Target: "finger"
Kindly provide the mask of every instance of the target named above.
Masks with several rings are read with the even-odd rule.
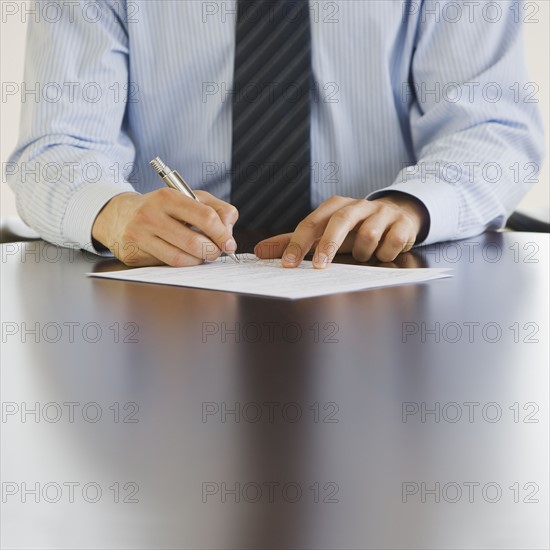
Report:
[[[333,214],[346,205],[356,202],[356,199],[334,196],[324,202],[313,212],[300,222],[291,237],[290,241],[282,255],[282,265],[285,267],[297,267],[312,247],[315,241],[319,239],[325,230],[327,225]]]
[[[201,203],[211,206],[218,214],[223,223],[228,227],[230,226],[234,226],[238,219],[239,215],[237,208],[226,202],[221,200],[207,192],[203,191],[197,191],[195,192]]]
[[[390,209],[381,209],[370,216],[361,224],[357,230],[352,251],[353,256],[357,261],[364,262],[368,261],[372,256],[379,245],[382,238],[391,225],[395,221],[396,215]]]
[[[292,233],[287,233],[263,240],[256,245],[254,251],[255,255],[262,259],[280,258],[288,244],[289,244]],[[353,244],[354,233],[350,233],[346,238],[340,247],[339,252],[351,252]],[[314,246],[319,242],[316,239]]]
[[[120,247],[116,242],[110,250],[126,265],[132,267],[142,267],[147,266],[170,265],[180,267],[201,264],[202,260],[187,254],[181,250],[153,235],[149,235],[145,238],[141,239],[139,247],[137,242],[130,241],[126,242]]]
[[[254,251],[256,256],[262,259],[266,259],[281,258],[284,251],[289,244],[292,233],[286,233],[263,240],[256,244]]]
[[[365,200],[361,200],[339,209],[332,215],[320,240],[313,257],[313,265],[317,268],[323,268],[327,267],[334,257],[349,233],[363,220],[371,213],[373,208],[372,204]]]
[[[111,242],[108,247],[112,254],[126,265],[132,267],[145,266],[162,265],[161,261],[155,258],[140,248],[137,241],[124,241],[123,243],[115,242]]]
[[[205,235],[180,222],[166,215],[161,219],[161,223],[154,230],[157,237],[186,253],[199,259],[209,261],[213,261],[221,255],[222,250]]]
[[[199,265],[203,263],[202,259],[194,256],[171,244],[158,237],[151,237],[142,245],[148,254],[152,256],[164,264],[174,267],[183,267]]]
[[[211,206],[195,200],[180,193],[174,190],[166,188],[166,192],[171,194],[161,199],[166,199],[166,206],[165,210],[172,218],[195,227],[205,234],[220,250],[232,252],[236,250],[236,244],[227,226],[221,219],[217,211]],[[200,193],[200,197],[203,198],[205,194]]]
[[[410,249],[414,243],[415,235],[414,225],[412,221],[407,218],[402,218],[391,225],[387,233],[383,238],[376,252],[376,257],[383,262],[392,262],[402,252]]]
[[[133,255],[127,256],[123,254],[118,259],[126,265],[130,267],[144,267],[165,265],[163,262],[148,253],[143,252],[136,256]]]

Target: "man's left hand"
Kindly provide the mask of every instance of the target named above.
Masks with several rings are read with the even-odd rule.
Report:
[[[372,201],[338,196],[334,196],[324,202],[314,211],[298,224],[294,232],[280,235],[264,240],[256,245],[255,254],[262,259],[281,258],[283,267],[297,267],[312,248],[314,248],[313,265],[317,268],[325,268],[331,263],[336,253],[352,253],[355,260],[363,262],[368,261],[374,254],[381,262],[392,262],[399,254],[410,250],[416,241],[427,232],[428,213],[424,205],[417,198],[398,192],[394,192]]]

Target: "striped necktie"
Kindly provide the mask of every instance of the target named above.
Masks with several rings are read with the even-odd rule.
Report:
[[[310,192],[311,170],[310,129],[311,51],[311,32],[308,0],[238,0],[238,10],[234,78],[231,203],[238,208],[240,215],[238,226],[244,229],[265,230],[274,233],[293,231],[295,227],[311,210]]]

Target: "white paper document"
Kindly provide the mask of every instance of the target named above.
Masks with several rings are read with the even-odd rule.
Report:
[[[260,260],[252,254],[241,254],[239,264],[224,256],[215,261],[192,267],[175,268],[166,266],[137,268],[119,271],[99,273],[88,273],[89,276],[137,282],[179,286],[289,299],[298,299],[408,283],[416,283],[450,276],[449,269],[427,268],[398,269],[340,264],[332,264],[326,269],[314,269],[310,261],[304,261],[298,268],[290,269],[281,267],[281,260]]]

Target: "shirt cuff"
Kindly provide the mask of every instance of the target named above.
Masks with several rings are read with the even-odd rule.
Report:
[[[399,183],[374,192],[367,195],[366,200],[373,200],[381,197],[390,192],[400,192],[414,197],[423,203],[429,213],[429,229],[425,239],[420,244],[424,245],[456,239],[458,235],[459,213],[459,200],[453,187],[443,181],[436,182],[417,179],[410,179],[403,181],[398,178]]]
[[[69,201],[63,222],[62,233],[64,237],[68,241],[65,245],[83,249],[98,255],[107,256],[112,256],[110,251],[100,251],[95,248],[92,241],[92,230],[96,217],[104,206],[115,196],[128,192],[136,192],[130,183],[126,182],[119,184],[108,182],[85,185],[77,190]]]

